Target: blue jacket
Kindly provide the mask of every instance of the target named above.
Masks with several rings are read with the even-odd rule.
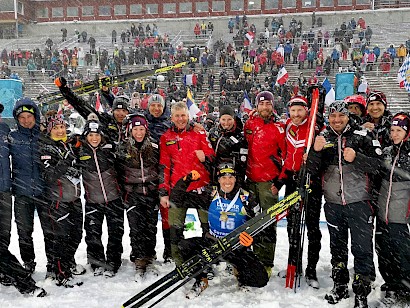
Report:
[[[17,122],[17,129],[10,132],[8,137],[10,153],[12,158],[12,191],[14,195],[32,196],[38,196],[42,194],[43,187],[43,183],[40,172],[40,163],[39,138],[41,133],[39,128],[40,120],[40,111],[34,102],[28,98],[24,98],[17,101],[12,114]],[[16,111],[21,106],[30,106],[34,108],[36,121],[35,126],[31,129],[23,128],[18,122]]]
[[[11,188],[11,174],[10,165],[9,152],[8,141],[7,137],[10,131],[8,125],[4,123],[0,123],[0,192],[9,192]]]

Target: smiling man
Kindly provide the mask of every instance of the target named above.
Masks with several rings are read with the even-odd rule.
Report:
[[[189,125],[189,115],[187,106],[184,102],[180,102],[173,105],[171,109],[171,117],[172,127],[163,134],[160,139],[160,183],[159,187],[160,193],[160,203],[163,208],[169,208],[169,218],[171,242],[171,249],[172,257],[177,265],[183,264],[178,247],[179,241],[184,238],[183,233],[186,213],[188,208],[197,208],[198,214],[204,235],[208,229],[208,218],[207,211],[209,204],[209,190],[211,164],[214,158],[214,152],[211,145],[207,139],[205,131],[194,132],[193,126]],[[193,170],[198,170],[200,177],[198,180],[193,182],[185,189],[185,193],[179,194],[173,194],[173,190],[178,181],[188,175]]]
[[[371,290],[371,282],[374,278],[373,247],[373,211],[369,203],[371,196],[368,187],[368,174],[377,172],[382,160],[380,144],[372,138],[372,133],[362,129],[349,118],[348,104],[343,101],[335,101],[329,107],[329,126],[321,135],[316,137],[313,149],[309,153],[307,164],[308,170],[315,177],[323,177],[323,190],[325,201],[324,209],[329,230],[332,271],[334,287],[324,298],[331,304],[335,304],[345,298],[349,297],[348,284],[350,275],[347,267],[348,257],[348,240],[350,228],[351,250],[354,257],[354,276],[352,287],[355,294],[355,307],[367,307],[367,296]]]
[[[245,137],[248,143],[248,157],[246,173],[249,183],[249,190],[258,200],[262,209],[267,209],[278,201],[278,195],[271,192],[271,187],[273,183],[277,183],[282,167],[282,160],[286,152],[285,135],[284,130],[280,123],[276,122],[276,118],[274,114],[274,98],[272,93],[268,91],[262,91],[257,96],[255,101],[257,113],[250,116],[244,127]],[[255,240],[259,241],[259,245],[255,246],[255,252],[266,268],[268,275],[270,275],[272,270],[275,252],[276,240],[276,225],[273,224],[261,232]]]

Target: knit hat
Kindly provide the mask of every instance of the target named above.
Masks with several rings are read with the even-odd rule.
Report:
[[[397,126],[401,128],[407,132],[406,136],[409,134],[410,130],[410,119],[408,114],[401,112],[399,113],[398,113],[393,117],[391,122],[391,126]]]
[[[380,91],[373,91],[371,92],[370,92],[367,98],[367,102],[366,109],[368,105],[368,104],[373,101],[377,101],[381,102],[384,106],[386,109],[387,107],[387,102],[386,97],[384,93]]]
[[[51,116],[46,119],[47,129],[47,133],[49,134],[53,128],[57,125],[64,125],[66,124],[62,115],[60,114],[56,114]]]
[[[256,107],[259,103],[259,102],[267,100],[271,102],[272,106],[274,105],[274,98],[273,94],[269,91],[263,91],[259,93],[258,94],[255,100]]]
[[[15,112],[15,116],[17,119],[19,115],[24,112],[27,112],[32,114],[35,115],[35,111],[36,112],[34,107],[30,105],[21,105],[19,108],[15,109],[14,114]]]
[[[347,103],[342,100],[339,100],[332,102],[329,107],[329,115],[335,112],[339,112],[344,114],[347,116],[349,116],[348,106]]]
[[[114,99],[113,104],[112,110],[121,109],[129,110],[129,99],[127,96],[123,95],[121,96],[119,96]]]
[[[217,168],[217,174],[218,178],[227,175],[236,176],[236,172],[234,168],[233,164],[229,163],[221,163]]]
[[[148,133],[148,122],[146,118],[143,114],[136,114],[130,116],[128,122],[128,128],[130,132],[134,127],[138,126],[142,126],[145,127],[145,128]]]
[[[220,112],[220,117],[222,117],[224,115],[229,115],[233,118],[235,118],[235,113],[234,109],[230,106],[229,105],[225,105],[221,107]]]
[[[97,133],[101,135],[103,135],[103,127],[101,123],[99,121],[95,120],[90,120],[86,122],[83,131],[83,136],[86,136],[90,133]]]
[[[163,107],[164,109],[165,107],[165,102],[163,97],[159,94],[154,94],[150,96],[148,100],[148,109],[152,103],[160,103]]]
[[[301,106],[308,110],[308,104],[307,100],[304,96],[300,95],[295,95],[289,100],[288,105],[289,108],[293,106]]]

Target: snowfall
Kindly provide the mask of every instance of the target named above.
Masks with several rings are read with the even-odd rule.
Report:
[[[329,241],[329,236],[323,213],[321,219],[322,243],[322,248],[317,269],[318,278],[321,286],[319,291],[308,287],[302,277],[300,286],[296,291],[285,288],[285,279],[276,276],[279,271],[287,268],[288,244],[286,228],[286,222],[282,221],[278,224],[275,263],[274,271],[267,286],[260,289],[253,289],[249,293],[238,289],[236,279],[225,270],[226,266],[223,262],[215,268],[216,274],[214,279],[210,281],[209,286],[199,297],[192,299],[186,299],[185,294],[193,282],[189,282],[157,305],[162,308],[170,307],[174,308],[183,307],[214,307],[227,308],[264,307],[268,308],[285,307],[293,308],[304,307],[329,307],[342,308],[354,306],[354,295],[350,288],[350,298],[345,299],[335,306],[327,303],[324,299],[326,292],[332,288]],[[123,261],[122,266],[114,278],[94,277],[87,266],[87,273],[81,277],[84,282],[82,286],[71,289],[56,286],[52,281],[44,280],[46,272],[46,259],[44,248],[43,236],[38,217],[36,217],[34,236],[37,267],[32,277],[37,281],[37,285],[43,287],[49,294],[43,298],[35,298],[21,295],[14,287],[7,287],[0,285],[0,307],[31,308],[37,307],[70,308],[120,308],[125,301],[148,286],[162,276],[174,269],[174,264],[163,264],[162,259],[163,245],[160,221],[158,225],[157,242],[157,256],[156,266],[159,271],[159,277],[149,276],[142,282],[134,282],[134,266],[129,260],[130,249],[129,228],[126,221],[123,242],[124,251],[122,257]],[[370,307],[376,305],[382,294],[380,287],[383,281],[378,272],[377,277],[372,291],[368,298]],[[194,221],[195,230],[185,231],[185,237],[197,236],[201,233],[195,210],[190,209],[187,216],[190,221]],[[85,237],[80,244],[75,257],[78,264],[87,265]],[[18,239],[15,225],[13,225],[10,249],[19,259]],[[349,255],[349,268],[353,276],[353,256]],[[107,232],[103,233],[103,243],[107,243]],[[306,262],[307,239],[304,250],[304,259]],[[374,259],[377,269],[377,258],[375,254]]]

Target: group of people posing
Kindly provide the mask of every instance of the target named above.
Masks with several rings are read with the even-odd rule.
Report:
[[[163,260],[180,265],[203,247],[228,234],[246,221],[277,202],[279,190],[284,186],[286,195],[293,193],[301,184],[300,170],[305,167],[311,178],[309,202],[305,205],[308,242],[308,258],[305,273],[306,283],[313,288],[321,287],[315,273],[321,247],[321,234],[319,223],[323,195],[326,201],[324,208],[330,236],[332,275],[334,286],[326,296],[328,303],[335,304],[349,296],[348,233],[350,228],[351,249],[354,259],[353,291],[355,295],[355,307],[367,307],[367,298],[376,275],[373,259],[374,219],[376,223],[375,240],[380,272],[385,282],[381,289],[386,292],[383,304],[408,300],[410,269],[410,238],[408,229],[410,209],[410,150],[409,141],[410,117],[407,113],[389,114],[385,94],[375,90],[366,97],[354,96],[327,106],[327,117],[322,110],[317,114],[316,136],[309,152],[305,153],[311,96],[295,95],[287,104],[289,117],[285,123],[280,121],[274,111],[275,97],[270,91],[261,91],[255,98],[256,106],[245,122],[228,104],[219,109],[218,123],[201,125],[190,120],[186,102],[177,102],[168,107],[164,97],[155,93],[149,98],[147,110],[129,108],[129,97],[111,95],[106,78],[100,81],[100,89],[90,103],[77,95],[68,87],[65,78],[58,78],[55,82],[64,97],[87,121],[81,136],[69,134],[63,115],[50,110],[40,122],[40,110],[32,99],[22,98],[15,105],[13,113],[18,128],[10,132],[5,124],[0,125],[1,206],[0,277],[3,284],[12,283],[23,293],[44,297],[46,291],[36,286],[31,276],[36,267],[32,236],[34,215],[36,210],[43,229],[47,262],[47,277],[63,287],[74,287],[82,284],[80,276],[86,269],[76,262],[74,256],[82,237],[83,225],[86,232],[87,259],[94,276],[114,277],[121,267],[123,247],[124,209],[130,226],[131,252],[130,259],[135,265],[137,282],[147,275],[157,275],[155,265],[158,212],[161,211],[164,245]],[[224,258],[230,264],[241,288],[266,286],[274,266],[276,239],[276,225],[272,224],[254,237],[250,246],[245,245]],[[282,272],[284,276],[303,273],[301,260],[295,263],[295,232],[300,222],[300,207],[294,207],[288,216],[289,264],[299,265]],[[197,209],[203,237],[184,239],[184,224],[188,207]],[[12,196],[14,196],[14,212],[23,267],[8,250],[10,239]],[[197,296],[208,287],[209,272],[197,277],[188,297]],[[104,216],[107,222],[108,242],[105,254],[101,239]],[[109,112],[96,112],[95,100],[109,108]],[[84,214],[81,200],[81,181],[84,187]]]

